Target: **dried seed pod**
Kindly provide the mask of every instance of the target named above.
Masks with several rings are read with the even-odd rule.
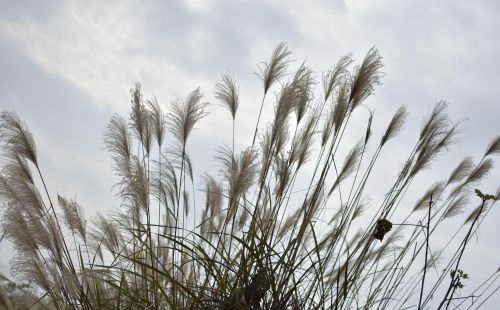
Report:
[[[377,221],[377,223],[374,234],[373,235],[374,238],[379,240],[382,241],[386,233],[388,233],[392,228],[392,223],[386,219],[381,219]]]

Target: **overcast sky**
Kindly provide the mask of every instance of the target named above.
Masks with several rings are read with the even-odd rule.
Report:
[[[450,115],[453,120],[464,120],[461,140],[438,166],[414,182],[417,197],[427,189],[429,177],[439,181],[467,154],[478,159],[491,139],[500,133],[500,39],[500,1],[381,1],[195,1],[15,1],[0,0],[0,110],[15,110],[30,127],[36,139],[41,166],[52,192],[76,198],[86,207],[87,215],[110,207],[114,204],[109,155],[103,150],[102,134],[112,113],[127,114],[130,106],[130,90],[136,81],[142,83],[145,97],[155,96],[166,108],[170,101],[200,86],[209,101],[213,102],[213,86],[223,72],[230,69],[240,86],[241,105],[237,118],[237,148],[242,148],[250,142],[262,95],[260,83],[253,73],[257,63],[268,59],[273,48],[281,41],[287,42],[296,65],[305,60],[319,74],[333,66],[341,56],[351,53],[359,61],[372,46],[377,46],[383,57],[385,77],[373,96],[366,103],[375,113],[375,124],[380,132],[397,108],[405,104],[410,113],[405,133],[395,141],[389,153],[381,162],[383,171],[396,171],[400,164],[392,161],[408,153],[404,139],[414,139],[423,118],[439,99],[450,101]],[[209,107],[210,114],[198,127],[190,146],[195,167],[200,172],[210,166],[210,156],[218,145],[230,142],[231,123],[226,111],[216,104]],[[493,210],[481,231],[478,244],[474,241],[468,249],[467,270],[478,284],[500,266],[499,229],[496,220],[500,215],[499,210]],[[499,169],[495,169],[483,186],[485,192],[495,192],[499,184]],[[500,300],[497,296],[483,309],[495,309]],[[271,101],[265,111],[273,111]],[[6,245],[0,245],[0,251],[5,251]],[[0,259],[3,269],[7,262]]]

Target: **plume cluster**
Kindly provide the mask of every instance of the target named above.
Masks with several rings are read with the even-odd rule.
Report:
[[[235,145],[236,114],[240,105],[239,87],[231,73],[223,73],[212,94],[231,114],[233,133],[232,147],[225,146],[215,150],[216,174],[201,174],[190,159],[193,130],[208,113],[209,106],[199,88],[165,106],[159,98],[146,98],[138,82],[131,91],[131,109],[128,117],[112,115],[104,134],[104,145],[110,154],[116,182],[113,189],[120,203],[112,212],[100,213],[87,221],[82,205],[62,194],[54,198],[39,166],[33,135],[14,112],[1,112],[0,117],[0,195],[1,227],[15,251],[12,266],[16,279],[0,276],[0,308],[85,309],[407,309],[418,301],[420,309],[448,306],[459,301],[457,275],[470,238],[494,208],[498,195],[481,194],[481,204],[471,209],[473,187],[493,172],[494,156],[500,153],[500,139],[497,135],[476,163],[468,156],[442,181],[426,180],[431,186],[419,199],[410,202],[417,178],[453,145],[460,130],[447,114],[447,102],[439,101],[425,119],[413,145],[403,140],[400,149],[406,156],[399,158],[385,152],[387,145],[398,142],[408,114],[405,106],[399,108],[379,136],[374,126],[375,113],[370,109],[355,109],[362,104],[370,106],[370,98],[382,79],[382,57],[377,49],[371,48],[359,65],[350,55],[342,57],[324,74],[318,86],[314,72],[303,62],[291,71],[290,51],[284,42],[274,49],[269,60],[260,64],[257,71],[262,84],[262,101],[253,139],[248,145]],[[443,249],[435,251],[430,246],[445,219],[449,226],[459,223]],[[402,167],[393,179],[378,176],[376,166],[384,156]],[[260,114],[265,103],[274,106],[269,123],[260,125]],[[385,196],[366,204],[374,185],[386,188]],[[484,293],[469,302],[473,305],[487,301],[489,290],[479,287]],[[30,287],[16,286],[16,281],[28,282]],[[353,126],[352,121],[360,119],[363,126]],[[275,96],[268,96],[271,88],[276,89]],[[340,166],[340,154],[347,154]],[[210,156],[209,149],[202,156]]]

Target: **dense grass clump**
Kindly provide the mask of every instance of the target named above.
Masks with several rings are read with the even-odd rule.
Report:
[[[12,265],[18,280],[1,277],[0,308],[81,309],[391,309],[442,307],[463,303],[467,298],[455,298],[467,277],[460,264],[472,234],[476,232],[498,196],[471,191],[493,168],[492,156],[500,152],[500,136],[496,137],[478,162],[466,157],[445,180],[434,183],[403,220],[396,223],[391,219],[416,176],[431,165],[456,139],[457,125],[448,118],[445,101],[438,103],[424,121],[416,140],[400,147],[408,150],[406,158],[393,158],[401,167],[380,204],[367,207],[365,197],[370,191],[368,180],[384,149],[403,128],[407,116],[406,107],[399,108],[376,141],[372,129],[373,112],[367,113],[365,131],[348,134],[353,116],[373,93],[382,76],[382,58],[376,49],[370,49],[361,63],[355,66],[351,56],[342,57],[333,68],[324,73],[320,84],[310,68],[303,64],[293,73],[289,73],[289,49],[281,43],[257,70],[263,89],[260,110],[252,141],[239,152],[235,151],[234,124],[238,120],[239,86],[228,72],[215,85],[215,97],[230,113],[233,131],[232,144],[217,149],[218,174],[203,174],[203,183],[195,182],[188,141],[197,123],[208,114],[200,88],[188,94],[184,100],[176,100],[167,111],[154,99],[144,100],[139,83],[131,92],[131,111],[128,117],[113,115],[104,134],[104,144],[111,154],[116,181],[114,189],[120,200],[119,211],[99,215],[88,225],[78,201],[61,196],[53,197],[44,180],[32,134],[14,112],[3,112],[0,117],[1,164],[0,189],[3,231],[16,250]],[[468,214],[444,250],[435,251],[428,246],[438,226],[464,212]],[[264,104],[274,104],[274,113],[269,124],[260,124]],[[488,279],[471,302],[479,304],[491,297],[481,293],[489,284]],[[432,267],[439,275],[433,283],[426,282],[426,275]],[[469,209],[468,201],[476,199],[479,206]],[[346,136],[358,135],[359,141],[353,144]],[[276,98],[269,96],[271,89],[276,91]],[[16,285],[17,280],[31,285]]]

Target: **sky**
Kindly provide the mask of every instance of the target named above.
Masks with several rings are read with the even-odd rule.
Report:
[[[379,171],[383,177],[393,177],[400,164],[393,161],[408,153],[406,140],[414,139],[424,117],[440,99],[450,102],[449,111],[451,119],[463,121],[460,140],[439,164],[415,181],[416,198],[428,188],[428,179],[440,180],[467,154],[479,159],[490,141],[500,133],[500,96],[497,88],[500,84],[500,41],[497,36],[500,25],[500,2],[496,1],[422,1],[315,1],[262,1],[207,1],[203,0],[177,1],[14,1],[0,0],[0,110],[15,110],[34,133],[40,162],[51,192],[77,198],[89,215],[112,208],[116,202],[111,189],[113,182],[110,157],[103,148],[103,131],[114,112],[126,117],[130,104],[130,90],[137,81],[142,84],[145,97],[154,97],[166,108],[173,99],[184,97],[192,90],[200,86],[208,102],[214,103],[209,108],[210,115],[197,126],[190,144],[195,169],[200,172],[214,167],[210,159],[218,145],[230,142],[231,123],[226,111],[215,103],[213,95],[214,84],[225,71],[231,71],[239,85],[241,102],[237,118],[236,149],[242,149],[251,139],[262,96],[261,84],[255,74],[257,64],[268,59],[273,48],[281,42],[287,42],[296,66],[305,61],[321,78],[321,73],[333,66],[341,56],[351,53],[359,62],[370,48],[375,46],[383,57],[385,75],[366,105],[375,111],[374,127],[381,131],[400,105],[406,105],[410,114],[405,132],[390,146],[386,156],[381,159]],[[494,219],[499,217],[499,210],[492,210],[490,218],[486,220],[464,263],[481,280],[499,267],[500,248],[496,239],[500,231]],[[484,191],[495,193],[499,184],[499,171],[496,167],[482,186]],[[483,309],[494,309],[500,298],[495,296]],[[272,115],[271,101],[264,109],[265,119]],[[8,264],[5,258],[0,258],[0,269],[4,271]],[[6,252],[8,245],[0,244],[0,252]],[[372,185],[380,192],[373,195],[383,195],[383,188]]]

